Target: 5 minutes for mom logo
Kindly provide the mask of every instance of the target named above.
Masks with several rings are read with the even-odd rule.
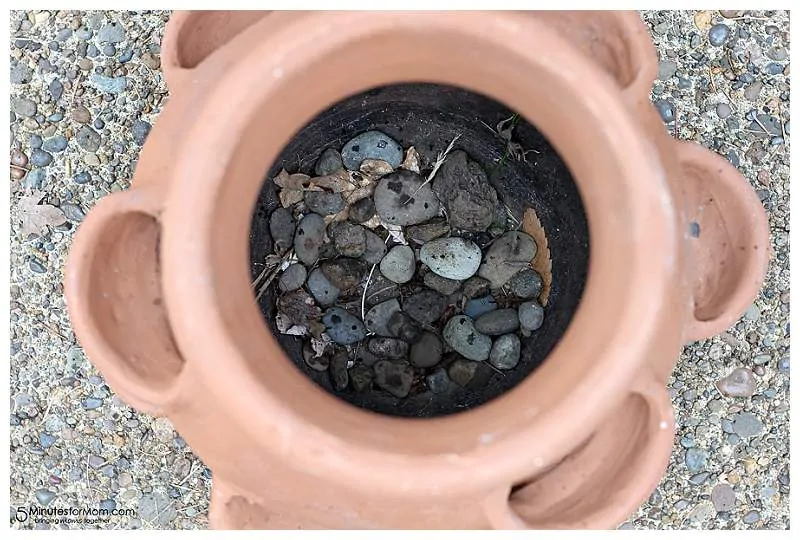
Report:
[[[20,523],[26,523],[30,521],[38,523],[65,524],[69,523],[80,524],[92,524],[108,522],[111,516],[125,516],[136,517],[136,511],[132,509],[116,509],[84,507],[58,508],[49,508],[33,505],[27,506],[17,506],[13,519]]]

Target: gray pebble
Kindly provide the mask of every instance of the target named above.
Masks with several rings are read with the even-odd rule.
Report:
[[[707,457],[706,451],[700,448],[692,447],[687,450],[684,457],[684,461],[690,473],[695,473],[699,472],[705,468]]]
[[[443,277],[456,280],[466,279],[474,275],[481,265],[481,250],[474,242],[460,237],[450,237],[433,240],[423,245],[420,250],[420,260],[425,264],[435,273]]]
[[[445,308],[445,299],[438,293],[427,288],[408,297],[404,300],[402,305],[403,311],[419,323],[426,325],[430,325],[439,320],[443,313]]]
[[[387,249],[386,243],[376,234],[369,230],[364,229],[365,239],[365,248],[362,257],[368,264],[379,264],[385,255],[386,255]]]
[[[743,438],[748,438],[760,435],[764,431],[764,426],[760,419],[750,412],[741,412],[734,417],[733,422],[733,429],[736,434]]]
[[[375,215],[376,211],[372,197],[365,197],[367,198],[360,199],[351,205],[349,209],[348,219],[353,222],[359,223],[363,223],[371,219]]]
[[[328,148],[322,152],[315,165],[315,174],[318,176],[325,176],[333,173],[343,167],[343,163],[341,155],[339,151],[333,148]]]
[[[473,320],[466,316],[462,315],[457,315],[449,320],[445,326],[443,333],[444,340],[457,352],[469,360],[478,361],[483,361],[489,358],[492,342],[490,338],[476,330]]]
[[[22,62],[17,62],[11,67],[10,74],[10,81],[12,84],[19,85],[28,84],[31,80],[33,73],[29,67]]]
[[[673,122],[675,119],[675,112],[674,105],[669,101],[665,99],[660,99],[653,102],[663,122],[668,124]]]
[[[730,35],[730,29],[727,25],[723,24],[716,24],[711,27],[708,32],[708,38],[710,45],[718,47],[724,45],[728,39]]]
[[[167,496],[159,492],[154,492],[141,495],[139,501],[137,517],[143,521],[162,527],[171,526],[177,517],[177,509],[175,505],[171,504]]]
[[[400,165],[403,159],[403,149],[398,143],[384,133],[373,130],[360,134],[346,143],[341,151],[341,158],[345,167],[356,172],[364,159],[373,159],[386,161],[395,169]]]
[[[103,499],[99,504],[99,508],[106,511],[110,512],[116,509],[116,502],[112,499]]]
[[[47,166],[52,163],[53,158],[51,154],[41,149],[36,149],[31,152],[30,160],[30,164],[37,167],[43,167]]]
[[[151,129],[151,124],[147,122],[140,119],[136,119],[132,124],[132,137],[135,143],[140,146],[144,145],[147,137]]]
[[[68,145],[68,141],[63,135],[57,135],[44,141],[42,148],[48,152],[57,153],[62,151],[66,149]]]
[[[717,512],[728,512],[734,509],[736,505],[736,497],[733,488],[728,484],[721,483],[714,486],[711,492],[711,500],[714,507]]]
[[[522,269],[529,267],[531,261],[536,254],[537,247],[533,238],[524,232],[510,231],[500,237],[490,246],[478,271],[479,276],[491,282],[492,288],[497,289],[505,285],[512,276]]]
[[[349,377],[351,385],[356,392],[364,392],[370,389],[374,378],[374,374],[372,369],[365,365],[359,364],[349,370]]]
[[[476,319],[487,313],[488,313],[497,309],[497,303],[493,296],[489,295],[471,299],[466,302],[463,313],[472,319]]]
[[[388,321],[387,326],[390,334],[407,342],[413,344],[420,340],[422,335],[422,331],[419,324],[405,313],[401,311],[392,314]]]
[[[38,149],[42,148],[43,144],[43,140],[42,137],[37,134],[32,134],[29,139],[29,144],[32,150],[33,149]]]
[[[280,290],[284,292],[290,292],[298,289],[305,283],[307,275],[307,269],[301,264],[296,263],[288,266],[282,273],[278,282]]]
[[[91,397],[87,398],[83,401],[83,408],[89,410],[96,409],[102,406],[104,402],[100,399]]]
[[[519,337],[515,334],[507,334],[501,336],[495,340],[490,351],[489,362],[495,367],[502,370],[513,369],[519,363],[521,351],[521,343]]]
[[[438,215],[440,206],[439,201],[431,188],[430,184],[423,185],[424,180],[419,174],[403,169],[399,169],[381,178],[374,192],[373,199],[377,213],[384,222],[388,224],[403,226],[415,225],[430,220]]]
[[[405,234],[409,241],[416,243],[414,244],[422,245],[432,240],[450,234],[450,227],[446,220],[442,219],[436,219],[426,223],[412,226],[407,229]]]
[[[530,268],[526,268],[513,275],[507,284],[508,289],[517,297],[523,299],[530,299],[536,297],[541,293],[543,285],[542,279],[538,272]]]
[[[756,510],[752,510],[744,515],[742,519],[744,523],[749,525],[755,523],[761,519],[760,513]]]
[[[516,310],[511,308],[495,310],[480,316],[474,323],[476,330],[483,334],[491,336],[496,336],[505,334],[516,331],[519,327],[519,318]]]
[[[443,368],[438,368],[432,373],[426,376],[425,380],[428,388],[433,394],[441,394],[447,391],[450,386],[451,382],[446,370]]]
[[[46,172],[42,169],[35,169],[28,173],[22,181],[23,188],[31,189],[41,189],[45,183],[46,177]]]
[[[123,64],[129,62],[133,57],[133,53],[134,55],[133,49],[128,48],[118,57],[118,61]]]
[[[106,460],[100,456],[96,455],[90,455],[87,460],[88,465],[93,469],[100,469],[106,462]]]
[[[365,305],[371,307],[390,299],[400,297],[400,289],[398,285],[385,277],[381,274],[380,270],[376,268],[373,272],[372,278],[368,283],[365,301]]]
[[[333,241],[337,253],[342,256],[347,257],[360,257],[365,253],[366,245],[366,239],[365,228],[360,225],[355,224],[346,222],[334,222],[329,225],[328,230],[328,235]]]
[[[326,307],[334,304],[338,299],[341,291],[327,279],[320,268],[315,268],[308,277],[306,286],[315,299],[321,306]]]
[[[774,75],[778,75],[782,73],[784,69],[783,65],[775,62],[771,62],[765,66],[764,70],[767,74]]]
[[[361,282],[365,269],[365,263],[360,260],[343,257],[326,261],[319,266],[325,276],[331,283],[342,291],[346,291],[356,286]]]
[[[753,363],[756,365],[762,365],[766,364],[770,362],[772,358],[770,354],[760,354],[753,357]]]
[[[415,272],[416,264],[413,250],[409,247],[404,245],[399,245],[392,248],[383,258],[380,263],[380,269],[383,276],[392,281],[400,284],[405,283],[411,280]]]
[[[751,84],[745,88],[744,93],[745,98],[750,101],[754,102],[758,101],[763,85],[761,81],[756,81]]]
[[[276,252],[280,254],[284,252],[292,245],[295,233],[295,223],[291,212],[285,208],[279,207],[274,211],[270,217],[270,234],[275,245]]]
[[[59,31],[56,36],[56,40],[60,42],[64,42],[72,36],[73,30],[70,28],[64,28],[60,30]]]
[[[433,191],[445,207],[447,211],[448,221],[452,228],[475,232],[484,231],[492,224],[498,204],[498,198],[495,190],[488,181],[485,171],[462,150],[456,150],[449,155],[437,173],[433,182]]]
[[[380,336],[389,337],[394,337],[388,327],[389,321],[394,314],[401,311],[399,302],[395,297],[374,306],[366,313],[364,322],[369,331]]]
[[[662,81],[665,81],[672,77],[676,72],[678,67],[676,62],[671,60],[662,60],[659,62],[658,79]]]
[[[458,359],[448,366],[448,375],[451,380],[462,387],[466,387],[473,379],[478,369],[479,362],[462,359]]]
[[[126,39],[124,25],[114,22],[102,26],[97,33],[97,40],[101,43],[120,43]]]
[[[413,369],[408,364],[381,360],[376,363],[374,367],[376,385],[396,397],[401,398],[407,397],[413,384],[414,374]]]
[[[100,148],[101,142],[101,136],[91,128],[87,126],[83,126],[77,131],[76,138],[79,146],[86,151],[92,153],[96,152]]]
[[[89,79],[89,83],[100,91],[114,94],[118,94],[124,92],[127,86],[127,78],[123,76],[115,77],[110,77],[98,74],[93,72]]]
[[[756,381],[754,373],[749,368],[740,367],[735,369],[725,377],[716,382],[716,388],[724,395],[730,397],[750,397],[756,392]]]
[[[427,272],[424,276],[423,281],[426,286],[440,293],[445,296],[448,296],[454,293],[462,286],[460,281],[442,277],[433,272]]]
[[[338,350],[334,355],[330,362],[329,369],[329,374],[334,390],[339,391],[343,391],[349,386],[349,374],[347,369],[348,357],[347,351],[343,350]]]
[[[35,116],[37,111],[37,103],[27,98],[12,98],[11,105],[12,110],[18,115],[26,118]]]
[[[294,246],[295,252],[300,261],[309,266],[314,264],[319,257],[320,250],[322,246],[325,230],[325,226],[324,219],[319,214],[310,213],[303,217],[298,226],[294,238]]]
[[[348,345],[356,343],[365,337],[366,331],[364,325],[359,319],[352,315],[341,307],[332,307],[327,310],[323,316],[322,321],[325,325],[329,336],[333,342],[343,345]]]
[[[544,309],[537,301],[529,301],[521,304],[518,309],[518,315],[523,335],[530,335],[530,332],[537,330],[542,326],[544,317]]]
[[[689,479],[689,482],[694,485],[699,485],[703,484],[707,480],[710,475],[710,472],[701,472],[691,476]]]
[[[418,341],[411,346],[409,360],[412,365],[418,367],[427,368],[437,365],[441,359],[443,348],[442,343],[438,336],[430,332],[424,331]]]
[[[41,263],[35,259],[31,259],[29,263],[29,267],[32,272],[43,274],[47,272],[47,268]]]
[[[111,57],[115,55],[117,51],[115,46],[112,44],[105,44],[102,47],[103,56],[104,55],[108,57]]]
[[[42,432],[39,436],[39,442],[41,447],[46,449],[53,445],[56,441],[56,437],[46,432]]]
[[[78,223],[82,222],[85,216],[84,211],[77,205],[70,203],[63,203],[60,208],[68,220],[73,222]]]
[[[40,488],[35,491],[35,496],[38,503],[42,506],[46,507],[56,498],[57,494],[49,490],[50,489]]]
[[[323,191],[311,191],[306,193],[305,198],[306,205],[310,210],[323,216],[332,215],[336,214],[343,210],[345,205],[344,201],[340,193],[330,193]]]
[[[788,373],[790,370],[790,359],[787,355],[786,357],[782,357],[778,362],[777,366],[779,371],[784,373]]]
[[[374,337],[369,340],[367,346],[368,350],[373,354],[379,357],[385,357],[397,360],[407,358],[409,353],[409,346],[406,342],[396,338],[382,337]]]

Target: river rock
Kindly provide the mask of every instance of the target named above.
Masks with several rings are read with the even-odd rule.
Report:
[[[445,299],[438,293],[429,289],[425,289],[417,293],[413,294],[404,300],[403,305],[403,311],[419,323],[427,325],[431,325],[441,317],[444,311],[445,305]]]
[[[383,258],[380,263],[380,269],[382,274],[388,279],[396,283],[405,283],[411,280],[416,269],[414,253],[410,247],[403,245],[399,245],[392,248]]]
[[[474,326],[473,320],[466,316],[462,315],[457,315],[449,320],[445,326],[443,333],[444,340],[457,352],[469,360],[480,361],[488,359],[492,344],[491,338],[477,331]]]
[[[498,306],[494,297],[490,295],[480,297],[468,300],[464,306],[463,313],[474,320],[492,311],[496,310]]]
[[[436,219],[429,222],[409,227],[406,231],[406,236],[408,240],[417,244],[422,245],[437,238],[450,234],[450,227],[446,220],[442,219]]]
[[[443,368],[438,368],[432,373],[426,376],[425,381],[426,381],[426,385],[431,392],[435,394],[441,394],[446,392],[452,383],[445,369]]]
[[[393,168],[398,168],[403,159],[403,150],[400,144],[382,132],[373,130],[365,132],[353,138],[344,145],[341,154],[342,161],[347,170],[358,171],[363,160],[368,159],[382,160],[388,163]]]
[[[489,280],[493,289],[501,288],[513,276],[522,269],[529,266],[537,251],[537,247],[532,237],[524,232],[510,231],[497,239],[489,248],[478,272],[479,276]]]
[[[341,345],[349,345],[357,342],[364,338],[366,334],[366,330],[362,321],[342,308],[337,306],[328,309],[323,316],[322,321],[326,326],[328,335],[332,341]]]
[[[330,193],[323,191],[308,191],[305,196],[305,203],[309,210],[323,216],[332,215],[336,214],[343,210],[345,205],[344,201],[340,193]]]
[[[724,395],[730,397],[750,397],[755,394],[757,388],[755,375],[749,368],[740,367],[735,369],[725,377],[716,382],[717,389]]]
[[[518,309],[518,315],[523,336],[529,336],[531,332],[537,330],[542,326],[544,317],[544,309],[536,300],[521,303]]]
[[[389,337],[396,337],[389,331],[388,324],[393,314],[400,312],[400,306],[399,302],[395,297],[374,306],[366,313],[364,321],[368,330],[380,336]]]
[[[361,282],[365,268],[365,262],[355,259],[343,257],[323,262],[320,267],[326,278],[335,286],[343,291],[353,288]]]
[[[524,268],[512,276],[507,283],[507,287],[512,294],[522,299],[529,299],[537,297],[541,293],[543,285],[542,279],[539,273],[530,268]]]
[[[373,198],[377,213],[385,223],[394,225],[407,226],[422,223],[436,217],[439,213],[439,201],[433,192],[429,184],[423,186],[423,180],[421,176],[411,171],[400,169],[381,178],[375,190]]]
[[[367,347],[369,351],[379,357],[383,357],[397,360],[407,358],[409,351],[409,344],[399,339],[384,337],[373,337],[368,342]]]
[[[340,293],[340,289],[331,283],[325,276],[320,268],[316,268],[309,274],[306,285],[308,290],[313,296],[319,305],[326,307],[333,305],[338,300]]]
[[[410,317],[405,313],[400,311],[392,314],[387,324],[387,327],[391,335],[412,344],[417,342],[421,338],[422,331],[417,322]]]
[[[315,169],[314,171],[317,176],[326,176],[335,172],[343,167],[342,157],[339,151],[334,148],[327,148],[322,152],[315,165]]]
[[[400,296],[400,289],[397,284],[383,276],[377,267],[373,272],[373,276],[368,285],[365,300],[365,305],[370,308],[378,304],[393,298]]]
[[[450,364],[448,370],[448,374],[450,379],[461,387],[466,387],[473,379],[479,367],[479,362],[463,359],[459,359]]]
[[[438,364],[441,359],[443,347],[440,339],[435,334],[425,331],[421,336],[417,342],[411,346],[409,360],[412,365],[417,367],[428,368]]]
[[[332,222],[328,228],[328,235],[332,240],[338,254],[345,257],[360,257],[365,253],[366,247],[366,229],[360,225],[351,223],[346,221],[341,222]]]
[[[375,215],[376,211],[374,201],[372,197],[365,197],[353,203],[349,208],[348,219],[353,222],[359,223],[363,223],[371,219]]]
[[[319,214],[310,213],[303,217],[298,226],[294,238],[294,246],[295,252],[299,260],[308,266],[313,265],[318,260],[320,251],[324,240],[325,226],[324,219]]]
[[[431,271],[425,274],[423,278],[424,284],[431,289],[436,291],[445,296],[448,296],[456,292],[461,287],[461,282],[457,280],[454,280],[440,276]]]
[[[476,330],[484,334],[492,336],[501,335],[516,331],[519,327],[519,318],[516,309],[507,308],[503,309],[495,310],[480,316],[474,323]]]
[[[519,337],[515,334],[507,334],[499,337],[493,343],[489,358],[489,362],[495,367],[502,370],[506,370],[513,369],[519,363],[521,351],[521,343]]]
[[[376,363],[374,367],[376,385],[396,397],[401,398],[407,397],[413,384],[414,374],[413,369],[406,363],[387,361],[389,360],[381,360]]]
[[[385,255],[387,251],[386,243],[375,233],[367,229],[364,229],[365,239],[365,249],[362,258],[365,261],[370,264],[379,264]]]
[[[460,237],[450,237],[433,240],[423,245],[420,251],[420,260],[434,272],[443,277],[456,280],[461,280],[472,277],[481,265],[481,250],[474,242]]]
[[[279,287],[282,292],[287,292],[299,289],[306,282],[307,271],[304,265],[295,263],[287,267],[282,273],[279,279]]]
[[[445,206],[451,227],[473,232],[484,231],[491,225],[498,202],[497,194],[494,188],[489,184],[486,174],[481,167],[462,150],[456,150],[449,155],[439,170],[433,182],[433,190]]]
[[[489,281],[478,276],[474,276],[464,282],[463,287],[463,294],[465,298],[470,299],[485,295],[489,292],[491,283]]]

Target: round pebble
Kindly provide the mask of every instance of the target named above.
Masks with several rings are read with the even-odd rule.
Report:
[[[693,473],[700,472],[706,466],[707,454],[705,450],[695,447],[687,449],[684,458],[684,460],[689,472]]]
[[[349,345],[357,342],[364,338],[366,334],[366,330],[362,321],[352,315],[341,307],[332,307],[327,310],[322,319],[323,324],[325,324],[328,334],[332,341],[341,345]]]
[[[750,412],[743,412],[736,415],[733,420],[733,431],[742,438],[746,438],[755,437],[759,435],[763,432],[764,426],[760,419]]]
[[[344,209],[345,203],[340,193],[330,193],[323,191],[311,191],[306,193],[305,200],[307,206],[311,211],[323,216],[336,214]]]
[[[748,368],[741,367],[733,370],[730,374],[716,382],[717,389],[724,395],[730,397],[751,397],[755,392],[757,387],[756,380],[754,373]]]
[[[327,279],[320,268],[315,268],[309,275],[306,284],[307,288],[319,305],[326,307],[333,305],[338,299],[340,295],[340,290]]]
[[[529,268],[525,268],[513,275],[507,283],[507,287],[511,293],[519,298],[526,299],[530,299],[536,297],[541,293],[543,285],[542,279],[539,273],[534,270]]]
[[[409,346],[406,342],[396,338],[380,337],[375,337],[370,339],[367,345],[368,350],[373,354],[379,357],[384,357],[397,360],[407,358],[409,351]]]
[[[536,254],[537,248],[535,241],[530,235],[519,231],[510,231],[500,237],[490,246],[478,271],[479,276],[489,281],[492,288],[497,289],[502,287],[518,272],[524,268],[528,267]]]
[[[351,221],[358,223],[364,223],[373,217],[376,212],[375,205],[372,197],[367,197],[357,201],[350,206],[348,216]]]
[[[430,332],[423,332],[419,340],[411,346],[409,360],[413,366],[424,368],[428,368],[437,365],[441,359],[443,347],[440,339],[434,334]]]
[[[364,227],[346,221],[331,223],[328,229],[328,235],[333,241],[337,253],[342,256],[347,257],[360,257],[365,253],[367,240]]]
[[[400,312],[400,306],[399,301],[395,298],[385,301],[374,306],[366,313],[364,322],[369,331],[380,336],[389,337],[395,337],[389,330],[388,325],[391,318],[395,313]]]
[[[721,23],[712,26],[708,32],[708,38],[710,45],[718,47],[724,45],[728,39],[730,35],[730,28],[726,25]]]
[[[408,364],[389,361],[387,360],[381,360],[376,363],[374,367],[375,377],[375,384],[395,397],[400,398],[407,397],[413,384],[414,374],[413,369]]]
[[[365,236],[365,248],[362,256],[363,260],[370,264],[379,264],[387,252],[387,247],[385,242],[378,235],[367,229],[363,229]]]
[[[544,309],[537,301],[529,301],[521,304],[518,309],[518,315],[523,335],[528,335],[533,331],[537,330],[542,326],[544,318]]]
[[[294,246],[295,252],[300,261],[309,266],[314,264],[318,259],[320,250],[322,246],[325,229],[325,224],[322,216],[312,213],[303,217],[298,226],[294,239]]]
[[[383,276],[392,281],[399,284],[406,283],[411,280],[414,275],[416,267],[414,253],[410,247],[403,245],[399,245],[392,248],[383,258],[380,263],[380,269]]]
[[[499,337],[495,340],[490,351],[489,362],[495,367],[502,370],[507,370],[512,369],[518,365],[520,359],[521,347],[521,343],[519,337],[515,334],[507,334]]]
[[[469,360],[478,361],[488,360],[492,345],[491,339],[487,336],[477,331],[474,326],[473,320],[461,314],[450,319],[445,326],[443,333],[444,340],[457,352]]]
[[[403,159],[403,148],[394,140],[382,132],[373,130],[361,134],[348,141],[344,146],[341,153],[342,162],[347,169],[357,171],[362,161],[366,159],[382,160],[390,164],[393,169],[399,167]]]
[[[431,392],[435,394],[441,394],[446,392],[451,385],[451,381],[445,369],[443,368],[439,368],[425,377],[426,385]]]
[[[455,280],[462,280],[473,276],[481,265],[481,250],[474,242],[460,237],[450,237],[433,240],[423,245],[420,250],[420,260],[429,267],[431,271],[442,277]]]
[[[504,309],[494,310],[479,317],[474,324],[477,331],[483,334],[491,336],[496,336],[505,334],[516,331],[519,327],[520,323],[517,310],[508,308]]]
[[[297,290],[305,283],[307,275],[307,269],[301,264],[290,264],[281,274],[279,281],[279,287],[283,292],[287,292]]]
[[[278,207],[272,214],[270,218],[270,233],[277,252],[282,253],[292,246],[296,226],[294,220],[290,211],[284,208]]]
[[[360,260],[345,257],[341,257],[336,259],[323,262],[320,267],[326,278],[335,286],[341,290],[344,291],[354,288],[361,282],[365,269],[365,263]]]
[[[318,176],[325,176],[335,172],[343,167],[343,163],[341,155],[338,150],[331,148],[327,148],[322,152],[315,165],[315,174]]]
[[[490,295],[471,299],[466,302],[463,313],[472,319],[476,319],[487,313],[488,313],[497,309],[497,304],[495,298]]]
[[[445,309],[445,299],[438,293],[431,290],[423,290],[410,296],[403,301],[403,311],[416,321],[422,324],[430,325],[440,319]]]
[[[438,215],[440,206],[438,199],[431,189],[430,184],[423,184],[424,180],[419,174],[404,169],[400,169],[381,178],[374,192],[373,199],[376,211],[384,223],[401,226],[415,225],[430,220]]]

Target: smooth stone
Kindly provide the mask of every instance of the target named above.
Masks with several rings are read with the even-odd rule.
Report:
[[[329,369],[329,374],[333,388],[337,391],[343,391],[349,386],[349,376],[347,368],[348,358],[348,353],[344,350],[339,350],[334,355],[330,362]]]
[[[39,149],[35,149],[31,152],[30,161],[30,165],[37,167],[45,167],[51,164],[53,160],[53,156],[49,153],[43,150]]]
[[[56,493],[44,488],[40,488],[35,491],[35,496],[38,503],[42,506],[47,507],[55,499],[57,495]]]
[[[380,270],[376,268],[370,281],[367,287],[367,291],[365,301],[365,305],[371,308],[378,304],[400,296],[400,289],[398,285],[385,277],[381,274]]]
[[[399,339],[386,337],[374,337],[369,340],[367,347],[370,352],[379,357],[384,357],[397,360],[406,358],[409,353],[409,344]]]
[[[476,319],[474,323],[476,330],[483,334],[494,336],[501,335],[516,331],[519,327],[519,318],[516,310],[511,308],[506,308],[492,311],[483,315]]]
[[[409,360],[413,366],[425,368],[431,367],[439,363],[441,359],[443,348],[442,342],[435,334],[425,331],[416,343],[411,346]]]
[[[507,334],[499,337],[493,343],[489,358],[489,362],[495,367],[502,370],[506,370],[513,369],[519,362],[521,354],[521,343],[519,337],[515,334]]]
[[[123,25],[113,22],[102,26],[98,31],[96,35],[98,42],[103,43],[119,43],[125,40],[125,31]]]
[[[337,214],[344,209],[345,205],[344,201],[340,193],[330,193],[323,191],[308,191],[305,196],[305,201],[306,205],[311,211],[324,216]]]
[[[690,473],[696,473],[701,471],[705,468],[707,457],[706,451],[700,448],[693,447],[686,450],[684,461]]]
[[[497,309],[497,303],[493,296],[487,294],[487,296],[471,299],[466,302],[463,313],[474,320],[485,314]]]
[[[86,398],[83,402],[84,409],[89,410],[97,409],[103,405],[103,401],[101,399],[90,397],[91,398]]]
[[[399,398],[407,397],[413,384],[414,374],[413,369],[408,364],[383,360],[379,360],[373,368],[375,373],[375,384],[380,388]]]
[[[733,432],[743,438],[756,437],[762,433],[764,429],[764,423],[752,413],[748,412],[742,412],[733,417]]]
[[[663,99],[659,99],[654,102],[654,104],[663,122],[667,124],[674,122],[675,118],[675,109],[673,104],[669,100]]]
[[[485,171],[462,150],[456,150],[449,154],[437,174],[433,182],[433,190],[446,209],[450,226],[454,228],[473,232],[484,231],[492,224],[498,201],[496,190],[489,184]]]
[[[350,206],[348,215],[348,219],[353,222],[359,223],[363,223],[371,219],[375,215],[376,211],[374,201],[372,197],[366,197],[357,201]]]
[[[103,92],[115,94],[121,93],[125,91],[127,87],[127,78],[123,76],[117,77],[109,77],[93,72],[89,79],[89,83],[97,89]]]
[[[487,280],[480,277],[475,276],[470,278],[463,283],[463,294],[465,298],[470,299],[485,295],[489,292],[491,283]]]
[[[523,335],[527,336],[533,331],[537,330],[542,326],[544,318],[544,309],[536,300],[522,303],[518,309],[518,315]]]
[[[376,210],[382,221],[388,224],[403,226],[409,226],[425,222],[439,215],[439,201],[431,188],[430,184],[423,185],[424,180],[419,174],[403,169],[399,169],[381,178],[374,192],[373,199]]]
[[[427,289],[411,295],[404,300],[402,305],[403,311],[419,323],[426,325],[430,325],[439,320],[444,312],[445,306],[445,300],[438,292]]]
[[[362,161],[368,159],[383,160],[390,164],[393,169],[398,168],[403,159],[403,150],[401,145],[385,134],[379,131],[372,130],[363,133],[353,138],[344,145],[341,154],[342,162],[347,169],[357,171]]]
[[[458,359],[451,364],[448,369],[448,373],[450,380],[462,387],[466,387],[473,379],[478,369],[479,362],[462,359]]]
[[[42,148],[48,152],[54,153],[58,153],[66,149],[68,145],[68,141],[65,137],[61,135],[57,135],[44,141]]]
[[[83,126],[76,132],[76,139],[79,146],[87,152],[94,153],[99,149],[101,142],[101,136],[91,128],[87,126]]]
[[[742,521],[746,524],[750,525],[755,523],[761,518],[760,513],[756,510],[751,510],[743,516]]]
[[[323,262],[320,267],[324,275],[331,283],[342,291],[345,291],[357,286],[362,280],[365,269],[365,263],[360,260],[343,257]]]
[[[325,229],[325,223],[323,217],[317,214],[311,213],[303,217],[298,226],[294,238],[294,247],[296,255],[300,261],[309,266],[314,264],[318,260],[324,237]]]
[[[443,277],[431,271],[426,273],[423,278],[423,283],[431,289],[436,291],[445,296],[448,296],[454,293],[462,286],[460,281]]]
[[[523,299],[529,299],[537,297],[541,293],[543,286],[543,282],[539,273],[530,268],[525,268],[512,276],[507,283],[507,288],[517,297]]]
[[[83,221],[85,214],[83,210],[78,206],[74,204],[68,203],[63,203],[60,207],[66,218],[70,221],[78,223]]]
[[[537,251],[537,246],[532,237],[525,233],[517,231],[510,231],[500,237],[490,246],[478,271],[479,276],[489,280],[492,288],[497,289],[505,285],[518,271],[529,266]]]
[[[662,60],[659,62],[658,79],[664,82],[670,78],[677,72],[678,66],[676,62],[671,60]]]
[[[56,439],[53,435],[43,432],[39,436],[39,442],[41,447],[45,449],[51,446],[56,443]]]
[[[718,47],[724,45],[728,39],[730,35],[730,28],[726,25],[721,23],[712,26],[708,31],[708,38],[710,45]]]
[[[449,320],[445,326],[443,333],[444,340],[457,352],[469,360],[478,361],[483,361],[489,358],[492,342],[488,336],[482,334],[475,329],[473,320],[466,316],[462,315],[457,315]]]
[[[363,255],[361,256],[363,260],[370,264],[379,264],[387,252],[387,247],[385,242],[378,235],[367,229],[364,229],[365,237],[365,247]]]
[[[740,367],[735,369],[725,377],[716,382],[717,389],[724,395],[730,397],[751,397],[756,391],[757,387],[756,378],[753,372],[749,368]]]
[[[408,240],[417,244],[422,245],[437,238],[450,234],[450,227],[446,220],[441,219],[437,219],[426,223],[409,227],[406,231],[405,235]]]
[[[326,176],[331,174],[342,168],[344,166],[340,152],[334,148],[327,148],[322,152],[315,165],[314,173],[318,176]]]
[[[294,239],[296,225],[291,212],[285,208],[279,207],[271,214],[269,226],[270,228],[270,233],[278,253],[282,253],[290,247],[291,247]]]
[[[389,331],[388,324],[393,314],[400,312],[400,305],[396,297],[373,306],[366,314],[364,323],[369,331],[380,336],[389,337],[396,337]]]
[[[349,377],[351,385],[355,391],[360,393],[369,390],[372,384],[374,377],[373,369],[365,365],[359,364],[349,370]]]
[[[717,512],[728,512],[734,509],[736,505],[736,496],[733,488],[728,484],[722,483],[714,486],[711,492],[711,500],[714,507]]]
[[[338,254],[342,256],[355,258],[360,257],[365,253],[366,245],[365,227],[345,221],[331,223],[328,228],[328,235],[332,240]]]
[[[36,116],[37,111],[37,103],[27,98],[13,98],[11,101],[11,108],[17,115],[28,118]]]
[[[281,291],[286,292],[297,290],[305,283],[307,275],[307,269],[301,264],[295,263],[287,267],[280,276],[278,284]]]
[[[349,345],[357,342],[364,338],[366,334],[366,330],[362,321],[352,315],[341,307],[332,307],[327,310],[323,316],[322,321],[327,328],[327,333],[333,342],[343,345]]]
[[[445,369],[443,368],[438,368],[432,373],[426,376],[425,381],[426,381],[426,385],[431,392],[435,394],[441,394],[447,391],[451,384],[451,381]]]
[[[420,248],[420,260],[434,272],[443,277],[456,280],[466,279],[474,275],[481,265],[481,250],[474,242],[460,237],[450,237],[437,239],[426,243]]]
[[[387,324],[387,327],[391,335],[412,344],[417,342],[421,337],[422,331],[418,323],[405,313],[401,311],[392,314]]]
[[[719,103],[716,107],[715,111],[717,115],[720,119],[726,119],[731,116],[732,112],[731,106],[726,103]]]
[[[308,290],[319,304],[324,307],[332,306],[338,299],[340,295],[340,289],[331,283],[325,276],[320,268],[315,268],[309,275],[306,284]]]
[[[149,123],[140,119],[136,119],[132,124],[131,133],[132,131],[132,137],[135,143],[139,146],[143,146],[147,138],[152,127],[153,126]]]
[[[409,246],[399,245],[392,248],[383,258],[380,263],[380,268],[381,272],[387,279],[400,284],[408,282],[413,278],[416,268],[416,264],[413,250]]]

